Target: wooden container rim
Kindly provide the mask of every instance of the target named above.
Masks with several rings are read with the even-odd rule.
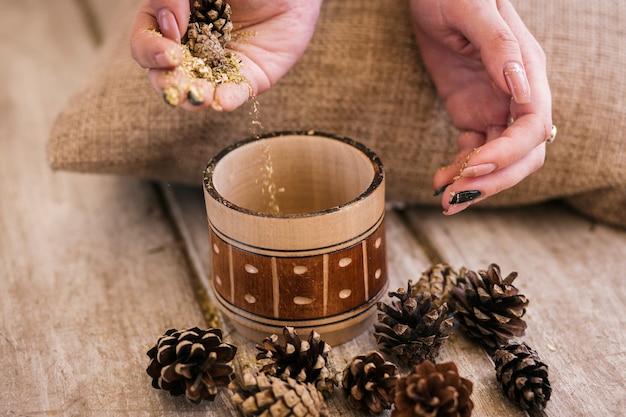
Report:
[[[241,213],[259,217],[294,219],[318,216],[335,212],[348,206],[353,205],[366,198],[379,188],[384,178],[384,170],[382,162],[376,153],[363,144],[347,137],[313,130],[301,131],[278,131],[250,137],[235,143],[223,149],[211,159],[204,170],[203,179],[204,188],[211,198],[223,206]],[[255,211],[238,205],[223,197],[214,186],[211,174],[220,160],[235,150],[254,142],[283,136],[315,136],[339,141],[358,150],[366,156],[372,164],[374,172],[372,180],[366,189],[357,197],[346,202],[323,210],[304,213],[274,213]]]

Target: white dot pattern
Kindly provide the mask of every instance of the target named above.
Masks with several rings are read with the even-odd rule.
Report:
[[[351,296],[352,292],[352,290],[350,289],[344,289],[340,291],[339,296],[342,299],[346,299]]]
[[[383,237],[378,233],[360,244],[332,255],[325,255],[324,261],[307,256],[290,261],[277,257],[257,259],[248,253],[241,257],[238,248],[220,245],[214,241],[211,246],[214,258],[213,267],[220,265],[214,276],[214,288],[231,303],[255,314],[284,318],[298,316],[294,319],[306,318],[310,315],[318,315],[334,314],[354,308],[371,299],[371,294],[377,294],[387,278],[381,263],[384,259]],[[362,281],[351,280],[353,274],[358,274]],[[242,273],[250,274],[250,279],[246,280]],[[220,253],[223,248],[227,249],[224,254]],[[286,273],[285,280],[280,276]]]
[[[300,265],[293,267],[293,272],[297,275],[301,275],[305,274],[308,270],[309,269],[305,266]]]
[[[311,298],[299,296],[297,296],[293,298],[293,303],[297,305],[307,305],[312,304],[315,300]]]
[[[338,265],[343,268],[346,267],[352,263],[352,259],[350,258],[343,258],[339,260]]]

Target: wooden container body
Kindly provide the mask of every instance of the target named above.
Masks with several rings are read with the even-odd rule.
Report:
[[[222,313],[231,320],[237,330],[246,336],[255,340],[280,331],[283,326],[293,326],[303,333],[315,328],[329,343],[336,344],[351,339],[371,324],[376,312],[376,302],[386,293],[387,281],[384,206],[384,175],[381,162],[369,149],[349,139],[312,132],[304,133],[276,133],[240,142],[224,150],[209,163],[205,176],[205,195],[212,252],[212,287]]]

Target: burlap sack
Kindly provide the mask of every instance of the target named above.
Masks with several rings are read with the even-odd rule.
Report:
[[[455,152],[456,131],[452,128],[420,59],[412,36],[407,1],[396,2],[343,0],[324,2],[315,35],[305,55],[273,89],[258,97],[259,119],[265,131],[311,129],[347,136],[364,143],[380,155],[386,168],[388,199],[409,204],[439,204],[432,195],[431,182],[433,172],[450,161]],[[515,187],[485,201],[477,206],[511,206],[562,198],[587,215],[615,224],[626,225],[626,144],[621,136],[626,129],[626,46],[626,3],[610,1],[515,1],[517,9],[546,51],[553,94],[554,121],[559,131],[556,142],[548,146],[545,166]],[[232,113],[191,113],[169,107],[147,83],[146,74],[130,57],[128,42],[129,22],[135,7],[131,7],[118,35],[106,41],[98,71],[84,89],[76,93],[56,121],[49,142],[49,160],[54,169],[127,175],[200,185],[203,169],[210,158],[226,145],[249,136],[254,131],[252,109],[248,104]]]

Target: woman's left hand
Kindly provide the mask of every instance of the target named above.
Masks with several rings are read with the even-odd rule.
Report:
[[[411,11],[416,39],[423,61],[433,80],[455,127],[461,131],[458,138],[458,153],[451,164],[440,169],[434,176],[433,185],[435,191],[443,194],[441,203],[445,214],[449,215],[460,212],[472,204],[514,186],[544,164],[546,140],[552,135],[551,94],[547,78],[545,54],[539,44],[526,27],[509,0],[411,0]]]

